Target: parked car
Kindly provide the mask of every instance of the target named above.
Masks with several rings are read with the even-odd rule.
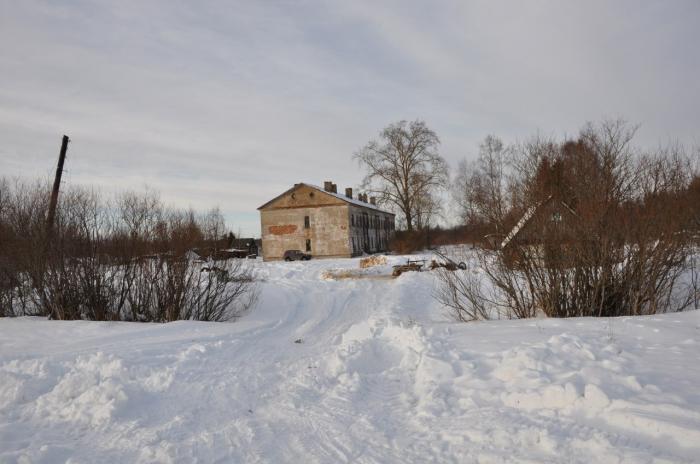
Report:
[[[303,252],[300,250],[286,250],[283,257],[285,261],[306,260],[311,260],[311,255]]]

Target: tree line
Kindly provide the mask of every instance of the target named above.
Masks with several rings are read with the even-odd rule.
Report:
[[[468,239],[477,245],[467,256],[455,257],[472,263],[480,272],[441,272],[442,285],[436,296],[462,321],[495,317],[530,317],[540,314],[557,317],[637,315],[685,308],[698,299],[697,277],[690,283],[687,277],[700,235],[700,188],[699,157],[676,145],[645,151],[632,145],[637,128],[619,119],[584,125],[577,137],[560,140],[535,136],[525,142],[508,145],[492,134],[481,142],[477,159],[460,163],[452,176],[444,159],[438,153],[439,139],[422,121],[402,122],[386,127],[378,141],[372,141],[354,156],[367,170],[365,184],[384,204],[400,213],[406,231],[398,234],[393,247],[403,252],[426,246],[426,237],[439,235],[456,243]],[[435,219],[448,214],[442,200],[448,193],[452,201],[452,220],[459,225],[447,233],[431,226]]]
[[[95,189],[72,186],[61,192],[53,228],[49,236],[46,225],[49,191],[48,183],[0,178],[0,316],[34,315],[62,319],[112,320],[164,322],[185,319],[218,321],[234,318],[252,306],[258,294],[251,268],[239,260],[199,260],[191,251],[195,249],[214,249],[224,246],[226,231],[223,216],[216,208],[204,214],[166,207],[155,192],[124,192],[111,199]]]

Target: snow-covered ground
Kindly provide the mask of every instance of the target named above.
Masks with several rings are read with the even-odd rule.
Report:
[[[635,462],[700,462],[700,320],[699,311],[638,318],[499,321],[455,324],[432,298],[434,273],[407,273],[396,279],[380,278],[399,257],[381,268],[361,271],[363,278],[328,278],[358,266],[358,259],[283,263],[254,263],[262,281],[259,307],[234,323],[181,322],[168,324],[61,322],[32,318],[0,319],[0,462],[203,462],[337,463],[478,462]]]

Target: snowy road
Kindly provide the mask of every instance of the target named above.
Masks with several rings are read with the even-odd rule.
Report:
[[[254,263],[263,281],[258,309],[232,324],[183,322],[162,325],[121,323],[53,322],[30,318],[0,319],[0,462],[267,462],[321,463],[491,462],[700,462],[700,317],[698,312],[635,318],[502,321],[467,324],[452,323],[430,295],[434,284],[432,273],[408,273],[397,279],[324,280],[324,270],[358,267],[358,259],[283,263]]]

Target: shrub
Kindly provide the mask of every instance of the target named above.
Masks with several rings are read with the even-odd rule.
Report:
[[[441,273],[441,288],[436,296],[461,320],[482,319],[490,316],[531,317],[541,313],[551,317],[640,315],[684,309],[692,302],[692,291],[679,280],[687,267],[693,224],[690,208],[684,208],[692,177],[690,161],[678,148],[647,155],[636,155],[630,146],[634,130],[619,120],[585,128],[578,139],[558,144],[537,141],[516,152],[514,160],[519,169],[508,178],[504,188],[511,192],[509,208],[502,213],[491,211],[489,215],[502,223],[493,229],[508,230],[505,226],[516,211],[523,219],[517,233],[513,233],[496,249],[474,249],[475,268],[480,273],[478,278],[469,273]],[[482,210],[488,209],[489,201],[485,201]]]
[[[254,304],[258,292],[248,263],[223,261],[199,262],[192,255],[192,249],[219,247],[226,232],[221,214],[215,209],[204,215],[165,208],[155,194],[121,194],[114,202],[105,201],[98,191],[74,187],[62,192],[51,237],[47,237],[44,215],[48,189],[41,183],[31,185],[2,179],[0,183],[0,316],[41,315],[57,319],[118,320],[166,322],[180,319],[227,320],[236,317]]]

